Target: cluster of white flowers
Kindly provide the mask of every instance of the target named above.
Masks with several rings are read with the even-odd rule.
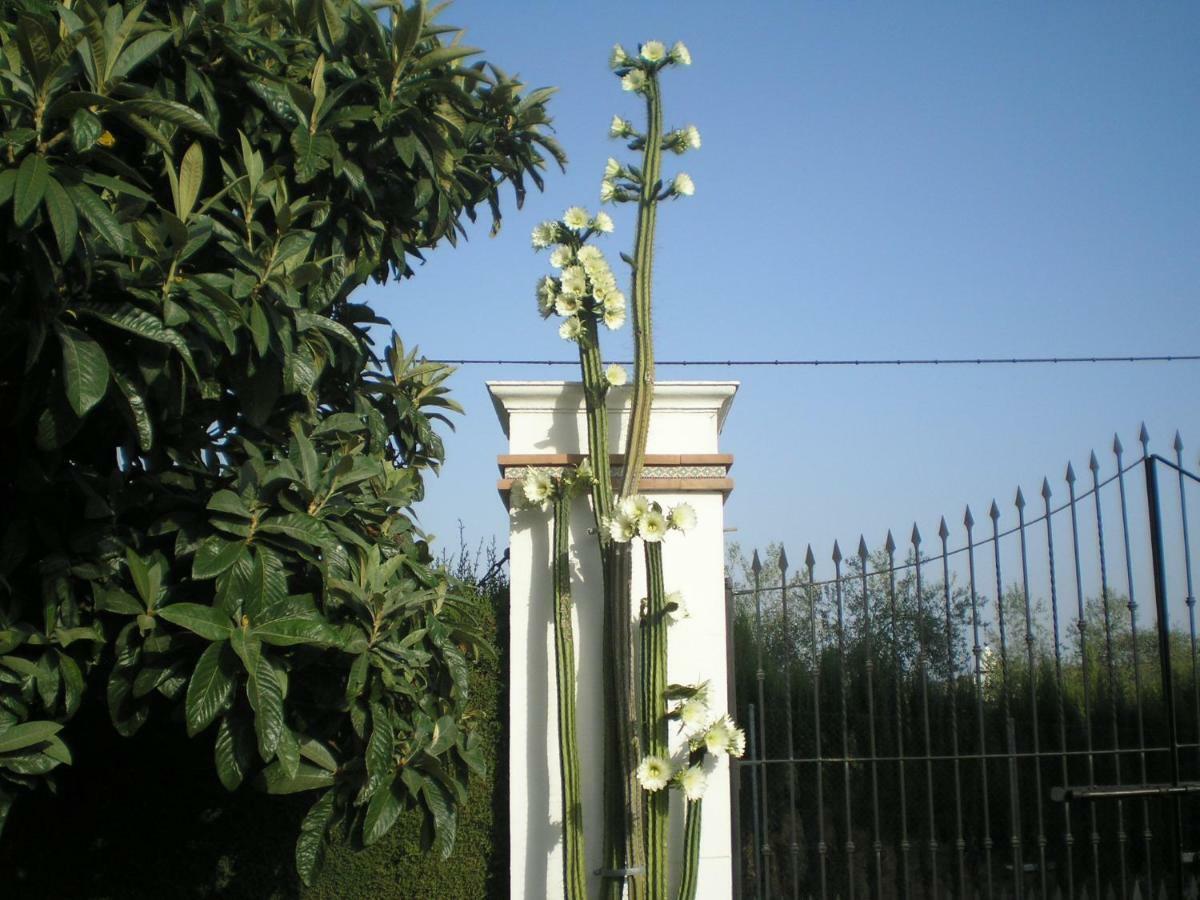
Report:
[[[699,131],[694,125],[689,125],[684,128],[671,131],[663,140],[662,145],[664,149],[668,149],[680,156],[689,150],[701,148],[701,139]]]
[[[677,42],[668,50],[663,42],[656,40],[650,40],[641,44],[637,58],[632,56],[619,44],[614,45],[610,58],[610,66],[615,71],[643,65],[654,68],[670,64],[691,65],[691,57],[687,47],[681,42]]]
[[[548,473],[529,467],[522,478],[514,482],[510,499],[510,504],[514,511],[536,507],[544,511],[548,509],[554,494],[554,482]]]
[[[627,542],[638,536],[648,543],[660,542],[670,528],[686,532],[696,524],[695,510],[688,503],[681,503],[665,514],[660,505],[639,494],[620,499],[616,514],[608,521],[607,526],[611,538],[618,542]]]
[[[730,717],[726,714],[716,718],[700,733],[691,738],[692,747],[703,747],[713,755],[727,754],[734,757],[741,757],[745,750],[745,735],[742,729],[738,728]]]
[[[583,315],[588,314],[599,318],[610,330],[620,328],[626,320],[626,297],[618,288],[614,275],[600,248],[581,242],[591,230],[609,234],[613,227],[612,219],[603,211],[592,216],[583,207],[572,207],[565,212],[561,222],[545,222],[534,228],[532,244],[537,250],[556,245],[550,256],[550,264],[560,271],[559,277],[545,276],[539,282],[536,290],[539,311],[544,319],[555,313],[564,318],[558,332],[564,340],[577,341],[584,334]]]

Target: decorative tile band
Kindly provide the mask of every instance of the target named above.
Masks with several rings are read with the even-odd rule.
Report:
[[[726,476],[733,463],[732,454],[647,454],[639,490],[646,492],[703,492],[729,494],[733,488],[733,480]],[[565,468],[576,465],[586,457],[582,454],[511,454],[497,457],[502,477],[497,486],[501,493],[507,493],[515,480],[519,480],[530,469],[556,476],[561,475]],[[623,473],[623,455],[613,454],[613,478],[618,481]]]

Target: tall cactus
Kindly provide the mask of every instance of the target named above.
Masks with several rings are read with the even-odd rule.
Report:
[[[621,256],[631,265],[635,357],[632,404],[620,491],[615,495],[608,441],[607,392],[628,377],[619,366],[604,367],[600,345],[601,323],[612,330],[625,323],[625,300],[601,251],[590,240],[613,230],[611,220],[603,211],[592,216],[580,206],[568,209],[561,220],[542,223],[532,233],[535,249],[553,248],[551,263],[561,273],[541,279],[537,300],[543,317],[561,316],[560,336],[578,344],[586,410],[588,465],[564,474],[555,487],[535,472],[527,475],[514,502],[554,507],[555,634],[564,831],[564,883],[568,897],[582,897],[586,887],[579,799],[578,752],[574,722],[574,650],[566,569],[570,497],[588,484],[602,563],[604,601],[605,815],[603,896],[636,900],[666,900],[668,880],[669,786],[685,793],[687,813],[680,900],[693,898],[697,882],[701,801],[707,778],[706,764],[716,755],[741,753],[745,739],[727,715],[714,719],[708,708],[707,686],[667,685],[668,625],[682,614],[682,598],[665,590],[662,541],[670,530],[685,531],[694,524],[694,513],[687,503],[668,511],[637,493],[644,464],[654,386],[651,298],[657,205],[663,200],[692,194],[692,180],[681,172],[665,188],[661,176],[662,150],[684,153],[701,145],[694,126],[663,133],[659,74],[666,66],[691,64],[687,47],[647,41],[633,57],[616,45],[610,62],[625,89],[644,97],[647,121],[644,134],[619,116],[612,119],[611,134],[642,154],[640,167],[608,160],[600,194],[603,202],[637,202],[638,210],[633,256]],[[648,591],[637,627],[638,671],[633,668],[635,632],[631,621],[632,544],[635,537],[643,542]],[[670,758],[669,728],[677,720],[689,741],[679,760]]]

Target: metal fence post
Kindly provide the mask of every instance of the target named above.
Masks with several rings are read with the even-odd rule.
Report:
[[[742,897],[742,873],[740,819],[740,791],[741,765],[739,760],[730,755],[731,830],[732,897]],[[725,608],[727,648],[727,708],[735,717],[737,709],[736,668],[734,626],[735,616],[733,583],[728,574],[725,579]]]

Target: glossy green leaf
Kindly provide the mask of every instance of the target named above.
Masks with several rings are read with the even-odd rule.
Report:
[[[276,761],[263,770],[261,782],[266,793],[278,795],[296,793],[329,787],[334,783],[334,775],[326,770],[304,763],[300,763],[295,774],[291,777],[286,774],[280,762]]]
[[[234,657],[227,641],[221,641],[208,646],[198,660],[188,685],[185,708],[188,735],[192,736],[207,728],[232,698],[236,684],[234,677]]]
[[[218,137],[202,114],[183,104],[165,99],[136,99],[122,102],[116,109],[124,113],[129,113],[152,120],[161,120],[205,137],[214,138]]]
[[[207,606],[195,603],[181,602],[162,607],[158,611],[158,617],[184,628],[194,633],[213,641],[223,641],[228,639],[233,628],[228,616],[223,611]]]
[[[109,363],[101,344],[86,333],[72,326],[59,324],[56,328],[62,347],[62,375],[67,399],[76,415],[83,416],[105,396],[109,380]]]
[[[259,652],[253,656],[254,663],[249,673],[247,684],[247,696],[255,715],[255,731],[257,736],[259,753],[263,761],[270,761],[275,754],[284,726],[283,692],[275,672],[266,656]]]
[[[178,202],[175,215],[184,223],[188,221],[200,192],[204,171],[204,163],[203,150],[198,142],[192,144],[183,156],[178,177]]]
[[[253,730],[242,716],[227,713],[220,721],[214,745],[214,760],[218,776],[223,786],[230,791],[236,790],[241,784],[253,765],[255,742]]]
[[[311,807],[302,821],[295,851],[295,859],[297,871],[303,883],[310,886],[322,863],[325,847],[325,839],[329,824],[335,811],[336,792],[332,789],[326,791]]]
[[[193,562],[192,575],[193,579],[204,579],[216,577],[235,563],[241,555],[247,552],[244,543],[212,535],[204,540],[196,552]]]
[[[48,721],[32,721],[15,725],[8,728],[0,733],[0,753],[8,753],[46,742],[52,736],[57,734],[63,727],[60,723]]]
[[[42,202],[49,179],[51,168],[46,158],[39,153],[29,153],[22,161],[16,173],[13,201],[13,213],[14,223],[19,227],[25,225]]]
[[[73,255],[78,234],[78,219],[74,205],[64,189],[54,178],[49,178],[46,184],[44,200],[47,214],[53,230],[61,258],[65,261]]]
[[[404,808],[404,798],[399,789],[393,774],[371,797],[363,822],[363,842],[366,847],[372,845],[385,835],[395,823]]]

